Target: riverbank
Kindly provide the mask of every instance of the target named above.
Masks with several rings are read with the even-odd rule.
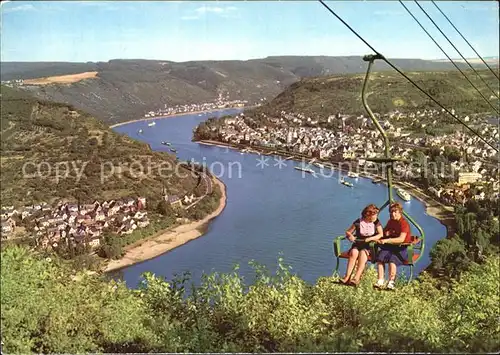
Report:
[[[138,246],[133,246],[126,250],[125,254],[121,259],[109,261],[103,272],[109,272],[154,258],[182,245],[201,236],[205,233],[207,224],[213,219],[220,215],[226,206],[226,201],[227,197],[225,184],[221,181],[214,177],[214,182],[220,187],[221,195],[218,208],[213,212],[201,220],[178,226],[172,229],[165,231],[158,236],[148,240]]]
[[[233,107],[220,108],[211,110],[204,110],[188,112],[183,112],[175,113],[163,116],[150,117],[146,117],[138,119],[121,122],[109,126],[110,129],[114,128],[128,124],[133,123],[154,120],[158,120],[162,119],[173,118],[186,115],[201,114],[212,112],[227,110],[234,109],[247,109],[252,108],[255,106],[240,107],[237,106]]]
[[[394,188],[400,187],[404,189],[411,195],[425,205],[426,209],[426,214],[440,221],[447,229],[447,237],[449,238],[454,235],[456,228],[455,222],[454,207],[446,205],[438,201],[427,193],[421,188],[411,183],[402,181],[393,181]],[[274,155],[299,162],[305,161],[297,159],[299,158],[310,161],[314,158],[302,156],[297,158],[297,154],[284,154],[268,148],[256,147],[248,147],[238,146],[228,143],[206,140],[198,141],[200,144],[231,148],[237,150],[250,149],[252,153],[267,155]],[[330,168],[347,173],[350,169],[341,162],[336,166],[331,163],[326,162],[316,159],[316,161],[321,163]],[[380,175],[364,172],[358,172],[359,177],[370,179],[372,180],[377,179],[382,180],[381,183],[386,184],[385,179]],[[290,159],[289,156],[295,156]]]

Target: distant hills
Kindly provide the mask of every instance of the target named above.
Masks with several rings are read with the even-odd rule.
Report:
[[[483,57],[483,60],[491,67],[497,67],[497,71],[498,70],[499,62],[499,57],[493,56],[489,56],[491,57]],[[466,58],[468,62],[472,65],[477,65],[479,66],[484,65],[480,58]],[[465,63],[465,61],[461,58],[452,58],[452,60],[456,63]],[[437,59],[439,60],[435,60],[435,62],[449,62],[449,60],[447,59]]]
[[[272,99],[290,85],[304,78],[341,74],[363,73],[366,69],[366,63],[358,56],[331,57],[325,56],[275,56],[261,59],[242,61],[201,61],[179,62],[151,60],[112,60],[108,62],[88,63],[65,63],[49,62],[33,63],[11,62],[1,63],[2,80],[29,79],[97,71],[96,77],[65,84],[27,85],[23,87],[39,98],[70,104],[91,114],[109,124],[142,117],[145,112],[169,106],[195,103],[212,102],[221,94],[228,95],[230,100],[241,99],[254,103],[263,98]],[[418,59],[395,59],[391,61],[404,71],[436,71],[455,70],[452,64]],[[390,70],[388,66],[381,62],[376,62],[374,70],[379,71]]]
[[[52,76],[72,74],[97,70],[97,63],[81,63],[59,62],[4,62],[0,64],[2,81],[21,79],[29,79]]]
[[[271,117],[279,117],[281,111],[303,114],[312,118],[326,119],[329,115],[344,114],[366,114],[361,99],[361,91],[365,75],[350,75],[336,75],[323,77],[307,78],[293,84],[267,104],[247,112],[247,116],[261,117],[262,112]],[[448,109],[454,109],[460,115],[491,112],[491,108],[462,76],[459,71],[444,71],[420,72],[415,71],[405,73]],[[396,110],[414,113],[419,110],[430,109],[442,110],[433,102],[399,74],[394,72],[379,72],[373,73],[367,89],[368,102],[374,112],[385,113]],[[499,102],[476,76],[470,75],[470,79],[495,106]],[[498,88],[498,80],[487,70],[481,70],[480,74],[492,88]],[[448,115],[443,115],[443,119],[449,120]],[[422,123],[426,118],[418,118]]]

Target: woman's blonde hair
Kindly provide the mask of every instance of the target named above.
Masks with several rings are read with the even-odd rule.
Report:
[[[401,212],[403,211],[403,208],[401,204],[397,202],[390,204],[389,212],[390,211],[395,210],[399,210],[397,211]]]

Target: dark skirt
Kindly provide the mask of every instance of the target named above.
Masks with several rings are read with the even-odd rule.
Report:
[[[350,250],[354,249],[358,249],[359,251],[363,250],[367,250],[370,251],[370,248],[369,243],[367,243],[363,241],[355,241],[352,245]]]
[[[402,266],[406,260],[407,262],[408,256],[407,247],[403,247],[388,245],[380,245],[377,255],[376,260],[377,262],[386,263],[393,263],[398,266]]]

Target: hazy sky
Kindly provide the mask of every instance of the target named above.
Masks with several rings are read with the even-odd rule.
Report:
[[[180,61],[218,59],[223,60],[260,58],[273,55],[361,55],[370,53],[369,49],[346,28],[317,1],[255,1],[213,2],[185,1],[157,2],[99,1],[91,2],[29,1],[1,2],[1,61],[106,61],[119,58],[136,58]],[[393,58],[411,58],[436,59],[445,57],[397,1],[326,1],[331,7],[385,56]],[[498,5],[495,1],[464,2],[439,0],[438,4],[482,56],[498,56],[499,40],[499,26]],[[467,45],[441,15],[431,2],[420,2],[466,57],[476,57]],[[459,56],[412,1],[404,3],[416,15],[452,58]]]

